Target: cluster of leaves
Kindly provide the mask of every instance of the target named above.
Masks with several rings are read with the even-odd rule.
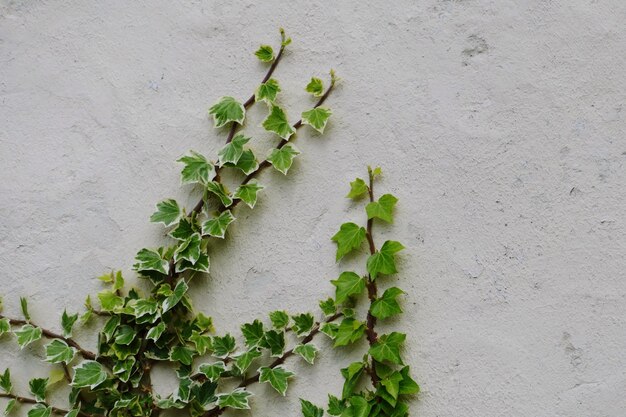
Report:
[[[86,311],[80,319],[84,323],[96,314],[105,320],[99,335],[97,352],[91,352],[81,347],[72,337],[72,331],[79,318],[78,314],[64,313],[61,319],[62,335],[46,330],[32,322],[26,300],[22,300],[23,319],[13,319],[0,315],[0,334],[13,333],[21,349],[42,338],[50,341],[45,346],[46,361],[57,364],[48,378],[32,378],[29,384],[32,397],[19,396],[13,392],[10,369],[0,375],[0,396],[10,399],[4,413],[9,414],[17,403],[33,404],[28,413],[28,417],[48,417],[53,413],[68,417],[107,416],[158,416],[163,409],[186,409],[192,417],[220,415],[226,409],[248,409],[250,393],[245,387],[255,382],[268,383],[283,396],[294,373],[283,366],[286,358],[295,354],[312,364],[318,349],[310,342],[321,328],[341,316],[336,312],[319,324],[310,313],[290,315],[282,311],[271,312],[268,324],[258,320],[241,326],[243,345],[231,334],[216,335],[211,318],[194,310],[188,293],[190,280],[199,273],[209,273],[210,261],[207,242],[211,238],[224,239],[229,227],[235,220],[233,210],[241,201],[253,209],[263,186],[256,181],[257,174],[269,166],[286,175],[299,151],[291,142],[297,129],[306,124],[322,134],[332,111],[322,106],[337,81],[332,70],[329,87],[325,88],[322,81],[314,76],[305,88],[317,102],[313,107],[303,112],[299,121],[290,123],[277,98],[282,89],[272,74],[291,40],[281,31],[281,44],[277,53],[268,45],[261,46],[255,55],[269,66],[267,74],[252,96],[243,103],[232,97],[222,97],[208,111],[216,128],[228,127],[228,138],[214,160],[192,150],[179,160],[183,165],[181,175],[182,183],[201,188],[203,197],[193,209],[188,211],[172,198],[159,202],[150,220],[166,226],[171,245],[155,248],[143,248],[136,255],[135,271],[153,285],[148,294],[126,286],[121,272],[112,272],[99,277],[108,288],[97,295],[99,307],[94,307],[89,297],[86,302]],[[239,130],[245,124],[246,110],[256,102],[265,102],[269,112],[262,124],[264,128],[280,140],[261,163],[248,145],[251,139]],[[152,389],[151,370],[159,361],[176,364],[179,388],[169,396],[159,397]],[[48,387],[64,379],[71,387],[67,408],[63,409],[51,406],[46,398]],[[219,176],[226,169],[244,176],[232,193]],[[288,350],[286,345],[286,332],[293,332],[298,343]],[[238,381],[238,386],[232,390],[233,381]]]
[[[377,250],[372,233],[374,221],[393,222],[393,208],[398,200],[392,194],[384,194],[375,201],[373,187],[374,180],[381,175],[380,168],[368,169],[369,183],[360,178],[352,182],[347,198],[358,200],[367,195],[369,201],[365,208],[368,223],[364,227],[352,222],[343,223],[332,239],[337,245],[336,260],[340,261],[343,257],[359,249],[367,242],[370,251],[365,264],[365,272],[360,274],[350,271],[342,272],[337,279],[330,281],[335,288],[335,297],[321,302],[320,306],[326,314],[335,314],[336,309],[341,309],[343,316],[340,323],[325,323],[320,329],[334,341],[334,347],[339,348],[356,343],[366,337],[369,347],[362,360],[350,364],[340,370],[345,382],[340,396],[329,395],[327,411],[329,415],[345,417],[403,417],[408,415],[407,396],[418,393],[419,387],[410,375],[409,367],[405,365],[400,352],[407,335],[399,332],[378,335],[375,329],[377,320],[386,320],[403,312],[397,298],[406,293],[398,287],[388,287],[382,295],[378,295],[378,286],[383,277],[397,273],[396,254],[405,248],[398,241],[388,240]],[[325,410],[301,398],[302,413],[306,417],[322,417]],[[369,298],[369,306],[365,319],[358,319],[354,309],[360,298]],[[368,375],[370,384],[365,388],[361,388]]]

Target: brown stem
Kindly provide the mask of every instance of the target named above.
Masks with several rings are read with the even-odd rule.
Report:
[[[368,310],[366,322],[366,336],[370,346],[374,345],[378,340],[378,336],[375,328],[377,321],[376,317],[371,314],[372,305],[377,298],[377,285],[368,273],[367,280],[368,297],[370,301],[370,307]],[[366,235],[369,246],[370,254],[373,255],[376,253],[376,247],[373,238],[372,230],[373,228],[373,219],[367,219]],[[368,369],[372,382],[375,387],[378,385],[379,379],[376,373],[374,358],[373,357],[371,365]],[[370,202],[374,202],[373,177],[373,171],[368,167],[369,181],[368,192]]]
[[[51,407],[53,413],[61,415],[67,414],[70,411],[59,408],[51,406],[45,402],[39,402],[32,398],[24,397],[9,393],[0,393],[0,398],[5,398],[14,399],[20,403],[31,404],[41,404],[47,407]],[[81,411],[79,415],[83,417],[91,417],[90,415],[85,413]]]

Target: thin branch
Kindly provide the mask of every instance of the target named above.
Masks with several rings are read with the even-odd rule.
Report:
[[[369,345],[372,346],[377,342],[378,338],[375,328],[377,321],[376,317],[371,314],[372,305],[377,298],[377,285],[368,273],[367,280],[368,297],[370,301],[370,307],[368,310],[366,322],[366,334]],[[369,218],[367,222],[366,235],[371,255],[376,254],[376,247],[374,241],[372,232],[373,226],[373,218]],[[379,379],[376,373],[374,358],[372,358],[371,367],[367,368],[374,386],[378,386]],[[370,202],[374,202],[373,180],[374,180],[372,169],[368,167],[369,180],[368,191]]]
[[[9,393],[0,393],[0,398],[5,398],[14,399],[20,403],[29,404],[41,404],[47,407],[51,407],[53,413],[61,415],[66,415],[69,411],[61,408],[54,407],[45,402],[40,402],[32,398],[24,397]],[[79,412],[79,415],[83,417],[91,417],[90,415],[83,412]]]

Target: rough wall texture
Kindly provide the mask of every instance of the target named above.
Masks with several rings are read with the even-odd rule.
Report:
[[[163,242],[161,227],[147,223],[155,202],[170,196],[190,203],[198,197],[179,185],[176,158],[191,148],[213,155],[223,142],[223,133],[212,129],[205,110],[219,95],[249,96],[264,69],[251,54],[260,42],[275,42],[281,24],[295,40],[277,73],[292,117],[310,104],[302,89],[310,75],[323,75],[332,65],[344,81],[329,102],[335,113],[325,138],[302,131],[296,141],[303,152],[289,177],[267,171],[261,180],[268,185],[256,210],[238,208],[240,220],[212,257],[213,275],[193,285],[196,306],[213,315],[220,330],[236,330],[237,323],[282,306],[299,312],[333,291],[327,281],[339,272],[329,238],[344,219],[362,220],[361,213],[344,198],[348,181],[363,173],[366,163],[381,164],[386,174],[381,187],[400,197],[395,225],[379,232],[406,244],[397,281],[409,291],[402,320],[393,324],[409,332],[406,354],[423,389],[413,415],[480,417],[518,416],[619,417],[626,415],[626,215],[626,152],[625,129],[626,3],[622,0],[490,0],[229,2],[115,1],[0,1],[0,241],[1,285],[8,311],[17,313],[19,295],[31,295],[33,315],[40,322],[54,328],[64,307],[77,311],[85,296],[101,288],[93,277],[110,268],[128,269],[138,248]],[[297,415],[297,395],[321,402],[328,391],[338,392],[341,382],[336,365],[348,362],[348,352],[324,352],[317,366],[302,371],[286,400],[257,385],[253,390],[273,396],[270,405],[256,400],[257,415]],[[0,368],[17,362],[21,387],[30,375],[45,375],[46,367],[28,359],[42,350],[18,352],[2,338]],[[252,116],[261,121],[262,109],[258,105]]]

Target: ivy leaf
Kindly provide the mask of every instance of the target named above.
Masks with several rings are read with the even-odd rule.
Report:
[[[206,335],[204,335],[197,331],[193,331],[191,336],[189,337],[189,341],[193,342],[195,346],[196,352],[200,355],[204,355],[212,346],[212,341],[210,337]]]
[[[105,340],[107,341],[111,339],[115,331],[119,325],[121,320],[120,316],[118,315],[112,315],[107,321],[104,326],[102,330],[102,332],[105,336]]]
[[[367,270],[371,277],[375,280],[379,274],[384,274],[386,275],[393,274],[397,272],[395,261],[395,254],[404,249],[404,246],[400,243],[396,241],[386,241],[380,249],[379,251],[369,257],[367,261]]]
[[[276,79],[270,78],[267,82],[260,84],[255,93],[255,102],[264,101],[268,104],[272,104],[275,100],[277,95],[281,90],[281,89]]]
[[[342,400],[350,397],[364,370],[364,366],[365,366],[363,362],[354,362],[346,368],[341,369],[341,373],[345,380],[342,393]]]
[[[334,298],[329,298],[326,300],[320,301],[319,305],[324,315],[328,317],[333,315],[336,313],[337,309]]]
[[[188,261],[184,260],[179,264],[177,268],[178,272],[182,272],[189,269],[195,271],[208,273],[210,269],[210,261],[208,255],[204,253],[201,253],[196,263],[192,264]]]
[[[353,396],[349,399],[350,403],[350,407],[346,410],[346,414],[355,417],[368,417],[370,414],[371,407],[368,401],[363,397],[359,395],[355,395],[357,396]]]
[[[401,374],[397,371],[392,373],[392,374],[385,378],[380,381],[389,395],[395,400],[397,400],[399,393],[400,387],[400,383],[403,378]]]
[[[216,174],[215,167],[202,155],[194,151],[190,151],[190,155],[183,156],[176,162],[180,162],[185,165],[181,172],[181,180],[183,184],[190,183],[197,183],[206,184],[214,178]]]
[[[272,357],[280,357],[283,355],[285,347],[285,335],[283,331],[268,330],[265,334],[264,340],[263,347],[270,349],[270,353]]]
[[[257,170],[259,166],[259,164],[252,150],[246,148],[243,152],[237,163],[238,164],[225,164],[225,166],[233,167],[240,169],[246,176]]]
[[[181,377],[178,390],[175,395],[175,398],[185,403],[189,401],[191,393],[191,389],[192,381],[189,377]]]
[[[3,318],[1,319],[0,320],[0,336],[1,336],[6,333],[10,332],[11,328],[11,326],[8,318]]]
[[[263,121],[262,125],[265,130],[275,133],[280,137],[285,140],[289,140],[290,136],[295,133],[295,129],[290,125],[286,115],[283,109],[276,105],[272,104],[270,112],[266,119]]]
[[[213,338],[213,355],[219,358],[224,358],[228,356],[232,352],[236,349],[236,342],[234,338],[229,334],[224,335],[226,336],[221,337],[217,336]]]
[[[196,232],[195,227],[195,219],[192,224],[192,220],[186,217],[182,217],[176,227],[168,235],[175,239],[183,241],[188,239]]]
[[[101,364],[92,360],[86,360],[74,368],[74,375],[71,384],[73,387],[80,388],[90,387],[92,389],[103,383],[107,378],[107,374]]]
[[[344,223],[340,226],[340,230],[330,239],[337,243],[336,261],[338,261],[353,250],[360,247],[366,236],[366,229],[352,222]]]
[[[257,347],[264,338],[264,332],[263,323],[258,320],[253,321],[255,322],[243,324],[241,327],[241,330],[245,340],[245,344],[248,348]]]
[[[68,346],[66,342],[61,340],[55,339],[50,343],[45,346],[46,354],[46,361],[52,363],[67,363],[71,362],[75,355],[76,349],[72,347]]]
[[[369,353],[376,361],[381,362],[387,361],[395,364],[402,365],[403,363],[400,354],[400,348],[406,339],[406,335],[398,332],[393,332],[389,334],[380,336],[377,342],[369,349]]]
[[[235,365],[238,370],[243,373],[248,369],[251,364],[253,360],[261,356],[261,352],[255,348],[235,356]]]
[[[335,339],[338,331],[339,325],[335,323],[323,323],[320,327],[320,331],[332,339]]]
[[[304,417],[323,417],[324,411],[322,408],[316,406],[310,402],[301,398],[300,397],[301,409],[302,413]]]
[[[303,314],[292,316],[294,322],[293,329],[299,337],[300,336],[309,332],[313,326],[314,322],[314,317],[309,313],[303,313]]]
[[[155,271],[166,275],[169,268],[168,261],[162,258],[160,254],[156,251],[149,249],[144,248],[139,251],[136,256],[137,263],[133,265],[134,269],[139,272],[148,271]]]
[[[253,395],[252,393],[248,391],[243,388],[238,388],[230,393],[226,394],[221,394],[217,395],[217,405],[221,408],[248,409],[250,409],[249,402],[249,397]]]
[[[267,161],[273,165],[275,169],[286,175],[292,164],[295,157],[300,154],[296,147],[288,144],[279,149],[273,149],[267,158]]]
[[[136,330],[132,327],[127,325],[123,325],[118,328],[116,333],[115,342],[117,344],[126,346],[130,344],[135,338],[137,334]]]
[[[284,311],[274,311],[269,314],[270,319],[274,328],[278,329],[282,329],[287,327],[289,323],[290,319],[288,314]]]
[[[52,407],[47,406],[43,404],[37,404],[31,408],[27,413],[27,417],[48,417],[50,416],[52,411]]]
[[[314,97],[318,97],[322,96],[324,90],[323,85],[323,81],[320,79],[316,77],[312,77],[310,81],[307,85],[305,89],[307,92],[311,93]]]
[[[274,59],[274,52],[272,47],[268,45],[261,45],[257,51],[256,50],[255,54],[260,61],[264,62],[272,62]]]
[[[397,198],[390,194],[385,194],[378,199],[378,201],[367,204],[366,209],[368,219],[377,218],[389,223],[393,222],[392,212],[394,207],[398,200]]]
[[[10,414],[15,407],[17,400],[13,398],[8,401],[5,409],[3,414],[6,416]]]
[[[206,376],[209,381],[213,382],[218,380],[223,372],[226,370],[225,364],[223,361],[219,361],[212,364],[202,364],[199,368],[199,372]]]
[[[293,352],[299,355],[307,362],[313,366],[316,355],[319,350],[315,345],[311,343],[305,344],[300,344],[294,347]]]
[[[172,361],[177,361],[185,365],[191,365],[193,360],[193,351],[187,347],[178,345],[173,347],[171,351],[169,356]]]
[[[227,227],[236,219],[232,214],[230,210],[226,210],[215,217],[205,221],[202,225],[202,231],[203,235],[208,235],[224,239]]]
[[[410,395],[418,393],[420,389],[419,385],[411,378],[409,374],[410,370],[408,366],[406,366],[399,371],[402,376],[402,380],[399,387],[399,394],[404,395]]]
[[[268,381],[272,387],[283,396],[285,396],[288,385],[288,379],[295,375],[293,372],[287,370],[281,366],[277,366],[273,368],[267,367],[261,367],[259,370],[259,382],[263,383]]]
[[[245,109],[243,105],[232,97],[226,96],[219,99],[219,101],[210,108],[208,113],[213,116],[215,128],[219,128],[230,122],[235,122],[242,125],[245,117]]]
[[[328,413],[331,415],[336,416],[340,416],[343,412],[345,408],[345,406],[343,402],[338,398],[334,396],[329,394],[328,397],[329,398],[328,403]]]
[[[103,291],[97,294],[101,305],[102,310],[107,311],[116,311],[123,307],[124,303],[124,299],[121,297],[110,291]]]
[[[245,203],[252,209],[253,209],[257,201],[257,195],[258,191],[263,189],[264,187],[260,185],[255,181],[251,181],[250,183],[240,185],[236,190],[233,197],[241,200]]]
[[[72,328],[74,324],[77,320],[78,318],[78,314],[70,315],[68,315],[66,310],[65,309],[62,315],[61,322],[64,337],[70,337],[72,333]]]
[[[10,394],[12,390],[12,384],[11,380],[10,369],[6,368],[8,369],[5,369],[4,373],[0,374],[0,387],[5,393]]]
[[[222,183],[212,181],[207,184],[207,190],[217,196],[220,200],[223,206],[226,207],[230,206],[233,202],[226,187]]]
[[[218,154],[220,165],[223,165],[227,163],[234,164],[236,165],[243,153],[243,145],[249,142],[250,138],[245,137],[241,134],[237,134],[234,138],[219,151]]]
[[[352,318],[345,318],[339,326],[335,341],[334,347],[344,346],[353,343],[357,341],[364,335],[365,329],[365,323],[356,320]]]
[[[35,327],[29,324],[23,326],[18,330],[14,331],[17,338],[17,343],[22,349],[26,346],[35,341],[39,340],[42,336],[42,332],[41,328]]]
[[[364,289],[366,284],[365,279],[353,272],[343,272],[337,280],[331,280],[332,285],[336,286],[336,303],[343,303],[351,296],[360,294]]]
[[[373,316],[380,319],[384,319],[403,312],[400,306],[396,299],[399,295],[405,294],[405,292],[395,286],[386,290],[381,297],[377,299],[373,302],[370,310]]]
[[[29,381],[29,387],[30,391],[35,397],[38,402],[45,402],[45,393],[48,382],[48,378],[34,378]]]
[[[350,192],[345,196],[355,200],[367,193],[368,193],[369,188],[363,179],[357,178],[350,183]]]
[[[152,315],[156,313],[158,309],[158,305],[156,300],[152,299],[137,299],[133,304],[134,314],[136,318],[140,318],[146,315]]]
[[[310,110],[306,111],[301,114],[301,119],[303,124],[309,125],[322,134],[332,113],[330,109],[323,107],[317,107]]]
[[[201,253],[201,237],[198,233],[194,233],[187,239],[179,245],[174,254],[174,261],[177,262],[184,259],[188,261],[193,264],[195,264],[199,258]]]
[[[167,227],[177,222],[181,215],[181,210],[177,202],[173,199],[168,199],[156,204],[157,210],[150,218],[150,221],[156,223],[161,222]]]
[[[28,302],[26,298],[24,297],[20,297],[20,304],[22,313],[26,320],[29,321],[31,318],[28,309]]]
[[[154,327],[151,328],[146,335],[146,339],[150,339],[156,342],[160,337],[162,335],[166,328],[166,324],[162,322],[159,323],[159,324]]]
[[[163,301],[162,308],[163,314],[178,304],[188,290],[188,285],[184,280],[180,280],[174,289],[172,294],[170,295]]]

